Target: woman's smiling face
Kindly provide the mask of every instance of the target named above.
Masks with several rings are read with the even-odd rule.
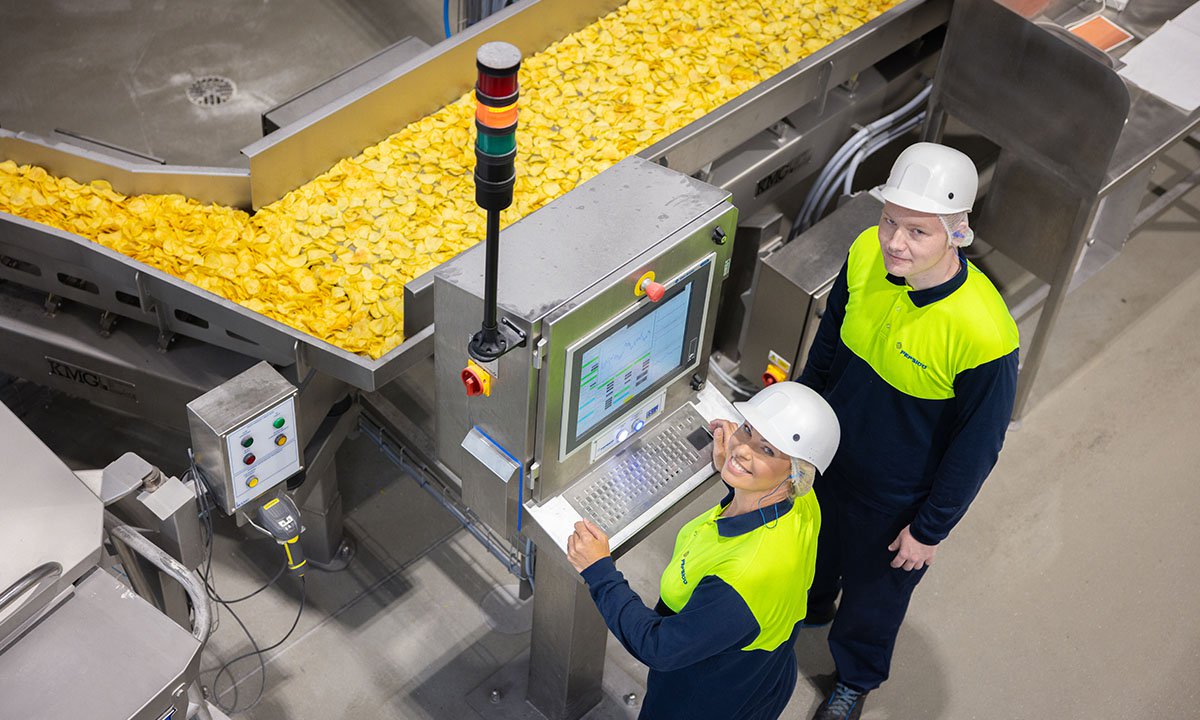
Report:
[[[787,479],[791,471],[791,459],[768,442],[748,423],[743,423],[731,436],[728,441],[726,462],[721,469],[721,476],[728,485],[738,489],[759,492],[771,491]]]

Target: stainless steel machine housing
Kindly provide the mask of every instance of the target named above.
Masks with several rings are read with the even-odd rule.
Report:
[[[492,528],[511,539],[523,527],[520,503],[556,495],[592,464],[588,451],[561,454],[567,348],[635,303],[651,302],[634,294],[635,282],[649,269],[665,281],[705,258],[712,258],[706,313],[708,319],[693,370],[679,375],[665,389],[668,407],[678,407],[694,393],[692,374],[705,378],[716,309],[733,244],[737,215],[723,191],[638,158],[630,158],[581,186],[576,192],[543,208],[503,232],[498,288],[500,318],[525,334],[525,345],[503,356],[490,367],[494,379],[490,396],[467,397],[458,373],[467,365],[467,342],[483,314],[482,246],[463,255],[438,269],[435,288],[435,379],[437,396],[436,445],[439,459],[463,481],[463,502]],[[476,426],[523,466],[515,479],[501,478],[462,446],[464,439]],[[719,227],[722,243],[713,241]]]

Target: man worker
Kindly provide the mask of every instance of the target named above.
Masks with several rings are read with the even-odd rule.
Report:
[[[885,202],[879,225],[863,232],[854,242],[830,292],[827,307],[799,381],[822,394],[835,410],[842,429],[842,441],[830,466],[814,485],[824,515],[805,626],[831,625],[828,641],[837,670],[837,685],[817,710],[813,720],[852,720],[860,717],[866,695],[887,679],[896,638],[912,593],[940,546],[964,514],[996,462],[1013,408],[1018,364],[1018,328],[996,288],[961,252],[974,237],[966,219],[977,194],[978,173],[964,153],[938,144],[918,142],[898,157],[886,184],[874,194]]]

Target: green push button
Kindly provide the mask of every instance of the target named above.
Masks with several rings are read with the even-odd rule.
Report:
[[[273,422],[273,426],[277,429],[281,428],[285,425],[285,420],[282,416]]]
[[[248,448],[252,446],[254,440],[252,436],[248,436],[243,438],[241,442],[241,446]]]

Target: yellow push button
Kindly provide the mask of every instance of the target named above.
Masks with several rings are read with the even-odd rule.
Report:
[[[281,434],[276,436],[275,441],[276,446],[282,446],[286,444],[287,438],[285,434]]]
[[[246,481],[246,485],[251,488],[256,487],[260,480],[256,477],[251,477]]]

